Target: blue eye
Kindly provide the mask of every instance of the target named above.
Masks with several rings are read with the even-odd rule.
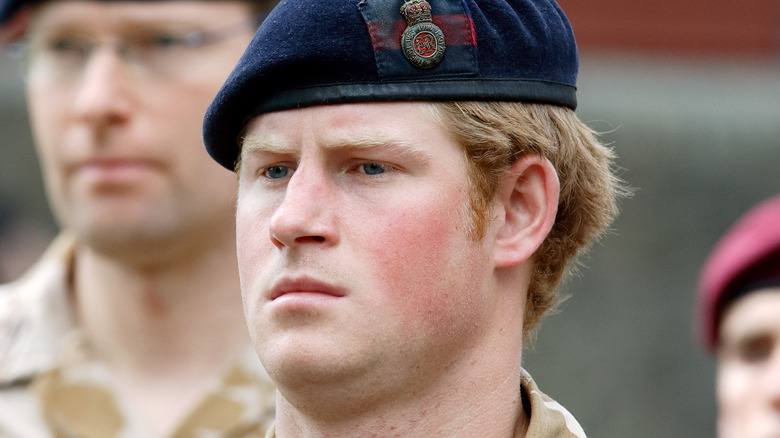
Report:
[[[267,177],[271,179],[278,179],[286,177],[290,174],[290,169],[285,166],[271,166],[264,172]]]
[[[360,165],[360,167],[365,174],[370,175],[376,175],[384,173],[386,170],[385,166],[378,163],[372,162],[370,163],[365,163]]]

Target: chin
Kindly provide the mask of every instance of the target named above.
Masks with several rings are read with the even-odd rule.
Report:
[[[337,382],[343,382],[348,379],[352,379],[361,374],[360,370],[362,367],[342,355],[338,355],[327,352],[328,348],[323,345],[319,345],[320,348],[309,348],[299,345],[293,345],[289,348],[265,348],[260,358],[269,375],[281,387],[285,387],[293,390],[304,387],[310,388],[314,385],[327,385]]]

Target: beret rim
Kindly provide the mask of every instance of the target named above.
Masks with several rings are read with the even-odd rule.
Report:
[[[238,138],[242,129],[252,118],[265,113],[322,105],[377,102],[471,101],[507,101],[548,104],[577,109],[576,86],[568,84],[536,79],[492,78],[468,78],[443,80],[392,82],[377,83],[373,82],[330,84],[276,91],[270,97],[259,96],[260,103],[253,107],[235,108],[230,111],[219,111],[239,103],[223,101],[210,110],[204,132],[208,152],[220,165],[232,171],[238,156]],[[227,127],[224,121],[233,119],[233,113],[245,115],[236,126]],[[246,102],[246,93],[235,93],[241,96],[241,101]]]

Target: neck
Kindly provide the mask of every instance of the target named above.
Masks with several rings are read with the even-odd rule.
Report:
[[[323,437],[327,436],[350,437],[444,437],[463,438],[477,436],[488,438],[524,437],[528,426],[528,419],[523,410],[520,392],[519,370],[491,387],[480,386],[481,379],[470,382],[461,381],[455,386],[436,394],[420,394],[410,390],[410,397],[402,397],[387,403],[374,403],[364,406],[365,410],[350,410],[349,414],[338,418],[331,416],[324,418],[311,403],[302,409],[292,405],[281,393],[277,399],[277,417],[276,436],[280,438],[295,437]],[[342,406],[340,401],[328,400],[329,408]]]
[[[371,390],[379,386],[372,379],[384,380],[382,376],[374,376],[357,384],[339,382],[307,384],[294,388],[280,386],[277,401],[276,436],[280,438],[297,437],[322,437],[326,436],[353,437],[373,436],[378,437],[480,437],[491,438],[524,437],[529,420],[523,409],[520,390],[522,337],[518,338],[516,348],[507,348],[507,330],[495,330],[495,338],[502,338],[500,343],[493,343],[494,348],[481,348],[470,352],[443,369],[437,377],[427,376],[413,377],[380,393]]]
[[[192,251],[191,247],[179,257],[173,257],[160,264],[133,265],[96,252],[83,245],[76,250],[74,279],[75,308],[80,324],[97,356],[116,368],[141,375],[178,374],[182,372],[182,363],[189,363],[195,369],[199,364],[214,369],[214,357],[244,349],[249,343],[243,318],[233,239],[224,239],[227,243]]]
[[[161,436],[170,431],[203,396],[220,382],[221,377],[250,346],[243,314],[236,262],[234,237],[225,237],[224,244],[210,245],[200,250],[189,248],[178,257],[168,257],[165,263],[135,264],[99,253],[84,245],[77,248],[73,275],[74,312],[94,359],[104,364],[112,375],[112,381],[119,397],[127,399],[146,420],[151,436]]]

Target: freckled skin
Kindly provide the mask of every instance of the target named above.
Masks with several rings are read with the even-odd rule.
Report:
[[[718,367],[717,390],[719,410],[718,426],[719,438],[780,438],[780,316],[780,287],[751,292],[730,305],[724,315],[720,330],[720,342],[718,354]]]
[[[402,394],[402,388],[424,389],[478,345],[496,307],[489,297],[482,296],[493,268],[492,255],[483,241],[474,241],[464,224],[469,220],[466,163],[460,148],[434,119],[417,104],[392,103],[318,107],[267,114],[255,119],[248,125],[247,136],[270,136],[283,146],[284,153],[242,153],[237,214],[238,254],[246,316],[257,352],[272,377],[283,386],[344,384],[343,397],[358,396],[370,401],[389,393]],[[279,278],[302,273],[344,290],[345,297],[308,308],[282,307],[268,301],[266,293]],[[346,139],[381,138],[400,142],[420,153],[404,154],[378,147],[366,150],[358,148],[327,149],[323,145]],[[258,170],[279,163],[295,167],[295,172],[282,183],[268,181]],[[363,160],[388,164],[388,171],[374,178],[354,169]],[[375,393],[364,394],[368,387]]]

